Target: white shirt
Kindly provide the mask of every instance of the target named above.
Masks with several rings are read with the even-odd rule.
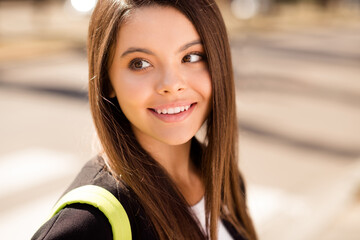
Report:
[[[205,201],[204,196],[198,203],[191,207],[192,211],[194,212],[200,223],[205,233]],[[233,239],[224,226],[222,222],[222,221],[219,220],[218,223],[218,239],[225,240],[233,240]]]

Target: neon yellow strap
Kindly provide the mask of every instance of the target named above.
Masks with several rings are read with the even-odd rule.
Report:
[[[52,211],[52,213],[49,219],[58,213],[62,209],[66,206],[71,204],[78,203],[86,204],[91,205],[99,209],[108,219],[111,225],[114,240],[131,240],[131,229],[129,220],[125,210],[121,204],[116,197],[112,195],[109,191],[101,187],[93,185],[86,185],[74,189],[67,193],[57,202]]]

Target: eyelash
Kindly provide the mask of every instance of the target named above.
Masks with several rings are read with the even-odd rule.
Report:
[[[201,52],[191,52],[187,54],[182,58],[182,63],[196,63],[207,60],[206,59],[205,54],[204,54]],[[149,67],[141,68],[135,68],[134,64],[140,61],[144,61],[151,65],[152,64],[148,61],[142,58],[135,58],[129,63],[129,67],[131,70],[138,71],[143,71],[147,69]],[[195,62],[184,62],[183,58],[184,59],[187,55],[188,56],[190,55],[196,55],[200,57],[200,60]]]
[[[130,61],[132,62],[129,63],[129,67],[131,70],[138,71],[143,71],[147,69],[149,67],[138,69],[140,68],[136,68],[135,69],[134,64],[141,61],[144,61],[151,65],[147,60],[140,58],[136,58]]]
[[[183,57],[182,62],[184,62],[183,59],[187,56],[192,55],[196,55],[200,57],[200,60],[196,62],[189,62],[192,63],[196,63],[202,61],[206,60],[205,59],[205,54],[201,53],[203,52],[199,52],[193,51],[195,52],[191,52],[187,54]]]

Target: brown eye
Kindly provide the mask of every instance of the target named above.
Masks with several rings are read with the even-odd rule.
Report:
[[[183,59],[183,62],[190,62],[191,58],[191,56],[190,55],[186,55]]]
[[[195,63],[200,61],[204,59],[203,55],[199,53],[193,53],[189,54],[183,57],[182,62],[185,63]]]
[[[135,62],[134,65],[135,68],[142,68],[142,64],[143,66],[142,61],[137,61],[139,62]]]
[[[151,66],[151,64],[145,60],[141,59],[135,59],[131,61],[129,67],[131,68],[129,69],[138,70],[143,70]]]

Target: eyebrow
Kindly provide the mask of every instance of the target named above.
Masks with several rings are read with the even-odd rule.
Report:
[[[121,58],[122,58],[131,53],[136,52],[140,52],[145,53],[151,55],[156,55],[151,51],[143,48],[139,48],[132,47],[128,48],[125,52],[122,53]]]
[[[126,50],[126,51],[121,54],[121,58],[122,58],[129,54],[136,52],[140,52],[145,53],[150,55],[154,55],[156,54],[149,50],[144,48],[131,47]],[[201,44],[202,44],[201,40],[197,39],[197,40],[192,41],[180,47],[177,52],[181,52],[189,48],[194,45]]]
[[[192,41],[179,48],[178,53],[183,51],[189,48],[194,45],[201,44],[202,44],[201,40],[197,39],[197,40]]]

